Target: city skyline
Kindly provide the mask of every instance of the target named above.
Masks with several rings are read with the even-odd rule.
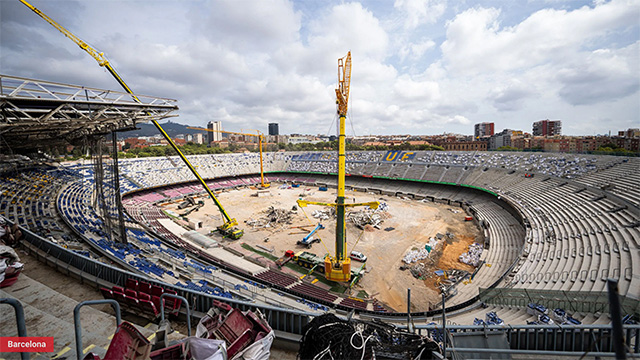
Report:
[[[226,129],[267,128],[268,123],[278,123],[286,133],[334,134],[336,61],[351,49],[353,58],[349,135],[472,133],[474,123],[494,122],[496,130],[510,128],[530,132],[532,122],[547,119],[561,119],[565,135],[597,135],[640,126],[640,43],[639,28],[640,4],[636,1],[533,1],[519,2],[477,1],[463,2],[399,0],[392,2],[314,2],[292,1],[252,2],[202,1],[182,2],[166,1],[107,2],[39,1],[31,3],[107,56],[135,92],[178,99],[180,123],[203,127],[210,121],[224,121]],[[119,85],[93,59],[18,1],[1,1],[0,6],[0,73],[117,90]]]

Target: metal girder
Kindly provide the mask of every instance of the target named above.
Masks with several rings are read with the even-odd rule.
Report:
[[[3,144],[18,149],[38,148],[72,142],[83,137],[127,129],[135,128],[136,124],[177,116],[173,114],[178,108],[176,100],[140,95],[136,95],[140,103],[133,99],[133,95],[123,92],[85,87],[4,75],[0,75],[0,134],[4,139]]]

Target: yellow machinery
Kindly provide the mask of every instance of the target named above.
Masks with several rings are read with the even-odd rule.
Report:
[[[345,123],[348,105],[351,73],[351,55],[349,51],[346,57],[338,59],[338,87],[336,90],[336,97],[337,111],[339,118],[338,161],[338,186],[336,203],[332,204],[328,203],[314,202],[302,200],[297,200],[299,207],[305,207],[309,204],[335,207],[337,216],[336,231],[335,256],[327,254],[324,260],[324,269],[325,277],[329,280],[339,282],[348,282],[351,278],[351,261],[346,250],[345,207],[368,206],[375,210],[380,204],[377,202],[345,204],[345,179],[346,157],[345,148],[346,144],[345,137]]]
[[[195,127],[188,127],[188,129],[199,130],[213,132],[225,133],[230,134],[250,136],[258,137],[259,146],[260,162],[261,188],[266,188],[270,187],[270,184],[264,182],[263,161],[263,144],[264,138],[263,134],[256,130],[259,134],[244,133],[210,129]]]
[[[225,221],[218,229],[223,235],[234,239],[238,239],[243,236],[243,231],[236,227],[238,224],[236,219],[230,217],[209,187],[196,170],[164,130],[157,121],[151,120],[154,125],[177,153],[188,168],[200,182],[219,209]],[[133,93],[133,92],[111,65],[105,57],[103,53],[99,52],[80,39],[42,12],[24,0],[19,0],[26,6],[69,38],[90,55],[97,61],[99,65],[106,68],[127,93],[131,94],[133,99],[137,102],[141,102]]]

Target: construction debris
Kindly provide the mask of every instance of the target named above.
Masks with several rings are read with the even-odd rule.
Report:
[[[424,248],[417,250],[411,250],[404,256],[403,261],[404,263],[409,264],[422,260],[427,259],[432,250],[435,248],[438,243],[436,239],[432,237],[429,242],[425,244]]]
[[[286,225],[291,225],[293,212],[284,209],[276,208],[272,206],[262,212],[263,216],[258,219],[250,219],[246,221],[246,224],[252,227],[252,229],[270,228],[272,229],[279,230]]]
[[[424,264],[422,263],[418,263],[410,267],[410,271],[412,275],[416,278],[421,280],[425,280],[427,276],[427,272],[428,272]]]
[[[362,210],[356,211],[352,211],[347,214],[347,219],[359,228],[364,229],[366,225],[370,225],[375,228],[380,229],[379,225],[387,216],[388,205],[384,202],[379,205],[377,209],[366,208]]]
[[[425,249],[420,249],[422,250],[412,250],[407,253],[404,257],[403,260],[406,264],[410,264],[418,261],[423,260],[429,257],[430,252]]]
[[[329,208],[325,210],[315,210],[312,212],[312,216],[317,219],[324,220],[335,219],[336,217],[336,212],[335,208]]]
[[[474,243],[470,245],[469,244],[469,248],[468,252],[461,254],[459,258],[460,262],[477,267],[480,263],[480,259],[483,249],[483,245],[478,243]]]

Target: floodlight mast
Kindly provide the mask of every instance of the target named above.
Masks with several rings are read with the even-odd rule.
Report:
[[[178,154],[187,167],[199,181],[217,206],[222,214],[224,223],[217,228],[224,235],[238,240],[243,235],[243,231],[234,227],[238,224],[236,218],[231,218],[204,180],[182,152],[156,120],[151,119],[152,122],[171,146]],[[141,102],[112,66],[103,53],[98,51],[79,38],[56,22],[48,16],[25,0],[18,0],[57,29],[64,35],[70,39],[97,61],[99,65],[106,68],[127,93],[131,94],[133,99],[140,104]]]

